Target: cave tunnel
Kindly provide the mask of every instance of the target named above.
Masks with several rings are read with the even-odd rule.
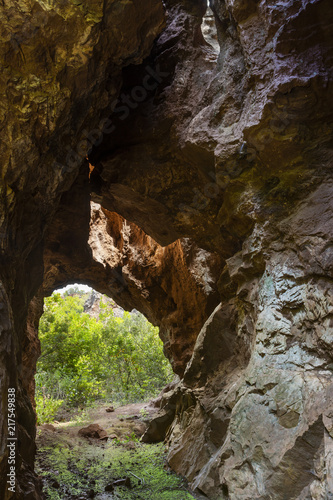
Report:
[[[0,421],[0,497],[6,500],[43,499],[34,469],[36,421],[33,406],[33,379],[39,352],[37,333],[44,297],[68,282],[85,283],[112,298],[125,310],[136,309],[159,327],[165,353],[179,379],[163,410],[168,416],[168,460],[172,469],[186,477],[192,489],[211,500],[296,499],[331,499],[333,494],[333,354],[332,175],[332,41],[333,9],[330,0],[243,1],[211,0],[208,12],[206,0],[100,0],[77,2],[6,0],[0,3],[1,108],[0,247],[0,375],[2,395]],[[10,464],[11,420],[15,420],[15,462]],[[15,476],[13,489],[9,489],[9,475]]]

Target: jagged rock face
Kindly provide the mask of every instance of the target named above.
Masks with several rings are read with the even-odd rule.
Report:
[[[175,391],[163,395],[163,412],[152,426],[151,435],[167,435],[171,467],[188,477],[192,486],[212,499],[330,499],[333,494],[332,285],[332,185],[330,178],[332,156],[332,32],[333,10],[329,0],[244,1],[240,0],[211,0],[221,52],[206,42],[200,29],[206,1],[165,0],[165,10],[159,0],[121,2],[117,0],[58,4],[19,0],[20,10],[8,0],[1,5],[1,88],[6,97],[1,104],[2,156],[0,242],[1,341],[0,345],[2,390],[0,482],[4,499],[6,466],[6,399],[8,386],[17,386],[19,439],[17,468],[19,481],[17,498],[41,498],[32,470],[34,421],[30,400],[37,349],[36,331],[42,296],[70,280],[84,281],[112,297],[125,308],[136,307],[161,327],[166,352],[182,379]],[[89,150],[90,172],[85,158]]]
[[[90,294],[86,300],[84,304],[84,312],[89,314],[89,316],[98,319],[102,311],[101,304],[106,302],[107,304],[112,310],[115,317],[124,317],[124,309],[123,309],[111,299],[107,299],[101,294],[93,290]]]
[[[332,195],[333,183],[318,188],[306,201],[299,204],[293,214],[279,223],[273,233],[254,234],[244,243],[242,252],[227,261],[227,271],[237,290],[235,294],[218,307],[207,321],[198,338],[192,358],[187,367],[183,382],[179,387],[177,403],[180,408],[168,431],[170,447],[169,462],[174,468],[183,470],[192,482],[193,488],[198,488],[210,498],[228,498],[235,499],[266,498],[330,498],[332,494],[332,437],[333,410],[332,347],[333,334],[332,327],[333,297],[332,280]],[[264,273],[256,273],[256,261],[259,253],[265,255],[266,264]],[[182,405],[186,394],[191,394],[191,405]],[[204,453],[198,455],[198,445]]]
[[[211,4],[217,18],[218,36],[222,47],[218,60],[214,49],[204,41],[200,29],[201,17],[203,13],[202,2],[168,2],[168,25],[155,44],[151,61],[162,71],[160,92],[141,104],[133,99],[126,115],[124,106],[116,106],[114,119],[115,131],[89,156],[95,167],[94,175],[99,181],[96,186],[96,198],[106,207],[134,221],[159,242],[166,244],[178,235],[192,237],[199,245],[218,252],[227,258],[239,250],[256,223],[287,215],[298,200],[321,179],[329,156],[331,126],[322,127],[330,107],[331,91],[329,82],[331,57],[327,23],[331,15],[329,2],[290,2],[283,6],[272,2],[250,3],[217,1]],[[124,86],[121,96],[131,95],[132,85],[142,85],[145,75],[145,63],[141,74],[131,67],[124,75]],[[293,37],[299,25],[305,26],[302,41],[295,42]],[[312,39],[313,21],[317,16],[318,38]],[[318,156],[318,144],[322,150]]]
[[[118,303],[129,309],[135,308],[143,312],[152,323],[160,327],[160,335],[164,343],[164,351],[171,363],[176,374],[182,376],[192,353],[197,336],[209,312],[213,310],[219,299],[216,285],[213,277],[220,268],[220,260],[218,256],[199,248],[187,239],[181,239],[165,247],[159,245],[134,224],[125,220],[117,214],[109,212],[95,205],[92,212],[90,242],[94,261],[103,266],[107,282],[108,294],[113,296]]]

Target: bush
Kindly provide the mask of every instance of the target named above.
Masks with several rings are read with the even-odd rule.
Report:
[[[36,397],[39,402],[44,399],[44,414],[47,408],[51,408],[54,401],[63,401],[68,406],[87,405],[98,399],[106,398],[123,403],[139,401],[156,396],[164,385],[172,379],[172,372],[170,364],[163,354],[163,345],[158,335],[158,329],[152,326],[140,313],[125,313],[123,318],[114,317],[111,305],[108,301],[100,303],[101,313],[98,319],[94,318],[83,312],[84,297],[53,295],[45,300],[45,311],[41,319],[39,331],[41,343],[42,354],[37,366],[36,385]]]
[[[44,397],[37,393],[36,398],[37,425],[41,425],[47,423],[53,422],[58,411],[63,404],[63,400],[58,399],[58,400],[54,399],[49,396]]]

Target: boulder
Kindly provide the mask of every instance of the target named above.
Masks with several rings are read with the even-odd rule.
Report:
[[[95,423],[83,428],[78,431],[78,435],[85,438],[93,439],[97,439],[102,441],[106,441],[108,440],[108,436],[106,431],[99,426],[100,425]]]

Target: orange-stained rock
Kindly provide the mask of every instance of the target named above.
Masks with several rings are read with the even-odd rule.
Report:
[[[86,187],[79,182],[69,193],[64,195],[60,206],[46,235],[44,255],[44,293],[48,293],[60,286],[69,282],[86,282],[100,292],[109,295],[122,307],[129,310],[134,308],[142,312],[154,325],[158,325],[166,354],[170,360],[176,373],[182,375],[191,356],[196,338],[206,318],[213,310],[219,300],[217,288],[213,276],[220,273],[221,261],[218,255],[199,248],[188,239],[181,239],[165,247],[161,246],[134,224],[94,203],[89,206],[82,193]]]

